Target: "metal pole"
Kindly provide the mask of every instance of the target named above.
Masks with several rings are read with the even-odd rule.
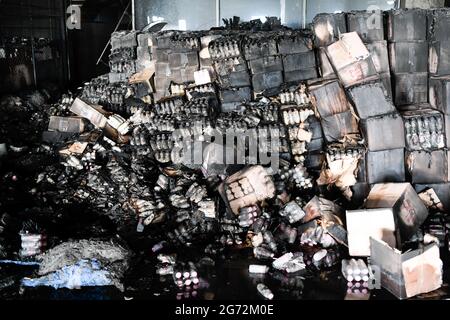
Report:
[[[135,13],[135,0],[132,0],[132,30],[135,31],[136,29]]]
[[[220,0],[216,0],[216,27],[220,27]]]
[[[306,27],[306,22],[307,6],[307,0],[303,0],[302,17],[302,21],[303,19],[302,24],[304,30]]]
[[[131,1],[130,1],[125,9],[114,30],[113,33],[116,32],[120,25],[129,7],[130,7]],[[98,65],[103,57],[111,41],[111,39],[109,39],[108,43],[107,43],[102,52],[102,53],[97,62],[96,65]]]

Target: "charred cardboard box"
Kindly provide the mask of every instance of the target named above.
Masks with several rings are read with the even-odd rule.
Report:
[[[318,49],[318,61],[320,69],[320,76],[325,79],[337,79],[337,76],[331,64],[326,52],[326,48],[322,47]]]
[[[282,61],[283,59],[283,67],[285,72],[288,72],[300,70],[309,69],[316,66],[316,61],[314,51],[308,51],[310,52],[287,55],[283,56]]]
[[[274,72],[279,71],[283,71],[283,65],[282,58],[279,56],[266,56],[268,57],[257,58],[259,59],[250,60],[248,63],[250,71],[253,75],[261,73]]]
[[[86,124],[85,120],[83,118],[77,117],[64,117],[52,116],[49,121],[48,130],[51,131],[65,132],[74,133],[81,133],[85,130]]]
[[[318,72],[316,67],[312,67],[314,68],[310,68],[301,70],[296,70],[288,72],[284,71],[284,79],[286,83],[292,83],[314,79],[318,77]]]
[[[286,55],[302,53],[306,53],[313,50],[313,44],[311,34],[306,34],[301,31],[295,31],[291,33],[286,33],[278,37],[278,53],[282,55]]]
[[[369,151],[373,152],[376,151],[404,148],[405,146],[405,137],[403,121],[401,116],[396,112],[393,113],[374,117],[372,117],[362,120],[360,124],[362,133],[365,138]]]
[[[448,151],[444,150],[436,150],[434,151],[416,151],[406,152],[406,163],[408,171],[411,177],[412,184],[424,184],[431,183],[436,184],[449,182],[449,166]]]
[[[372,184],[387,182],[405,182],[405,172],[404,149],[400,149],[396,149],[373,152],[367,152],[366,157],[366,171],[367,183]]]
[[[379,41],[375,42],[367,43],[366,46],[371,55],[375,68],[379,74],[389,73],[390,71],[390,66],[389,61],[388,46],[386,41]]]
[[[376,80],[380,77],[379,76],[372,60],[370,53],[356,32],[341,34],[340,40],[332,44],[327,47],[327,52],[329,59],[345,88],[361,83]]]
[[[246,101],[250,101],[252,92],[250,87],[240,87],[242,88],[223,89],[219,91],[219,97],[221,101],[222,107],[222,112],[227,112],[234,111],[235,107],[236,107]]]
[[[419,105],[407,106],[403,108],[402,116],[405,124],[406,148],[411,151],[432,150],[442,149],[446,147],[445,123],[443,114],[439,111],[431,109],[427,103],[423,105]]]
[[[445,114],[450,114],[450,76],[445,76],[443,77],[430,77],[429,82],[429,100],[431,107],[435,108]]]
[[[386,91],[386,93],[389,99],[391,99],[393,102],[392,84],[390,71],[386,73],[384,73],[380,74],[380,79]]]
[[[107,123],[107,119],[103,113],[100,106],[96,107],[92,105],[86,103],[80,99],[76,98],[71,106],[70,111],[81,117],[88,119],[94,125],[99,128],[104,128]]]
[[[262,166],[255,166],[246,168],[234,174],[226,179],[220,186],[218,190],[221,196],[228,207],[235,215],[239,215],[239,209],[255,205],[267,199],[273,198],[275,195],[275,186],[271,177]]]
[[[356,86],[348,89],[348,93],[350,97],[353,102],[355,108],[358,115],[361,119],[366,119],[371,117],[378,116],[385,114],[394,113],[396,110],[393,104],[387,96],[384,85],[380,82],[375,82]]]
[[[428,73],[404,73],[402,74],[398,73],[393,75],[394,84],[393,87],[393,91],[394,101],[396,106],[417,104],[428,103]]]
[[[269,72],[256,74],[252,76],[252,83],[255,93],[259,93],[269,89],[277,88],[281,86],[283,83],[283,73],[280,71],[272,71],[274,72]]]
[[[429,50],[427,41],[411,41],[409,42],[394,42],[389,44],[390,65],[392,72],[397,73],[413,73],[428,72],[428,52]]]
[[[332,14],[322,13],[315,16],[312,23],[315,36],[315,43],[314,43],[316,47],[322,47],[327,46],[334,42],[338,40],[340,35],[347,32],[346,19],[345,13],[340,13]]]
[[[399,299],[405,299],[410,298],[422,293],[427,293],[436,290],[442,286],[442,271],[443,263],[441,259],[438,245],[433,243],[418,249],[403,253],[381,240],[370,238],[371,256],[370,254],[371,265],[378,267],[380,271],[381,285]]]
[[[449,210],[450,208],[450,183],[431,184],[427,183],[428,184],[418,184],[414,185],[416,192],[419,193],[425,190],[430,188],[433,189],[436,194],[443,205],[445,210]]]
[[[277,44],[275,38],[263,37],[256,37],[254,38],[250,37],[245,39],[246,40],[243,46],[244,52],[244,56],[246,60],[251,60],[269,56],[277,55],[278,51]]]
[[[420,9],[402,9],[400,10],[393,10],[387,11],[387,27],[388,41],[394,42],[411,41],[415,41],[419,40],[423,41],[427,41],[427,11]]]
[[[372,189],[367,199],[365,206],[366,209],[371,209],[388,208],[393,210],[396,227],[396,236],[397,248],[401,248],[404,243],[409,240],[417,232],[428,216],[428,210],[422,201],[419,197],[410,183],[384,183],[382,184],[376,184]]]
[[[321,121],[325,139],[329,143],[336,142],[342,140],[345,136],[357,133],[359,133],[358,123],[350,110],[345,112],[326,117],[322,118],[321,117]]]
[[[429,54],[429,71],[430,75],[435,76],[442,76],[450,74],[450,40],[445,40],[441,41],[435,41],[430,43]]]
[[[199,68],[199,63],[198,52],[194,51],[195,52],[179,53],[170,53],[168,57],[168,61],[170,69],[187,68]]]
[[[344,90],[338,81],[331,80],[333,81],[325,81],[309,86],[309,90],[313,106],[315,107],[322,118],[331,116],[340,113],[345,112],[350,110],[349,103],[345,94]]]
[[[357,32],[361,39],[366,43],[384,40],[384,30],[383,15],[382,11],[353,11],[347,13],[347,22],[348,32]]]
[[[360,207],[362,206],[365,200],[370,192],[370,186],[368,183],[364,182],[359,182],[352,186],[351,187],[352,193],[352,197],[351,201],[355,208]],[[365,162],[362,167],[365,172]]]
[[[447,8],[440,8],[438,9],[428,10],[428,21],[429,41],[440,41],[448,39],[448,30],[450,30],[450,10]]]

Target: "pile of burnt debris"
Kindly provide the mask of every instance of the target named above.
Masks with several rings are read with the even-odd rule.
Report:
[[[19,279],[0,279],[0,289],[19,282],[21,287],[51,286],[55,288],[74,288],[86,286],[114,286],[129,293],[132,289],[122,282],[135,259],[151,259],[154,272],[170,287],[178,288],[183,297],[191,289],[208,287],[208,280],[203,270],[231,252],[246,253],[247,271],[254,281],[254,289],[265,299],[277,298],[277,293],[286,289],[301,296],[302,280],[339,272],[335,277],[348,283],[348,297],[368,298],[373,289],[384,288],[400,299],[431,292],[443,287],[444,254],[448,254],[450,219],[446,213],[450,205],[449,156],[447,145],[450,141],[450,62],[446,55],[450,45],[446,31],[450,25],[450,11],[417,9],[383,12],[357,12],[317,15],[310,30],[290,30],[271,17],[267,22],[239,23],[238,19],[227,21],[226,28],[195,32],[168,31],[148,32],[121,31],[111,35],[110,73],[85,84],[78,94],[67,94],[52,104],[47,90],[7,97],[1,101],[0,146],[0,267],[10,264],[38,266],[32,275]]]

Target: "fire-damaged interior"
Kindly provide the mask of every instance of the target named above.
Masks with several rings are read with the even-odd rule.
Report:
[[[192,24],[194,30],[174,30],[175,23],[156,17],[145,22],[142,1],[67,1],[47,8],[53,15],[49,36],[31,23],[34,34],[13,37],[15,26],[0,27],[0,246],[0,298],[5,299],[141,299],[210,300],[233,299],[281,300],[325,300],[448,299],[450,229],[450,8],[430,8],[406,7],[403,0],[389,10],[344,10],[340,12],[315,14],[313,20],[287,26],[294,15],[253,19],[226,17],[216,25]],[[81,7],[81,30],[73,20],[76,10],[67,15],[67,6]]]

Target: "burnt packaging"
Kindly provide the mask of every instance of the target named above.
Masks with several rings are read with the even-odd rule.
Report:
[[[347,24],[349,32],[357,32],[363,41],[367,43],[384,40],[384,32],[383,15],[382,11],[353,11],[348,13],[347,14]]]
[[[309,88],[310,94],[312,97],[312,103],[319,113],[322,118],[328,117],[340,113],[345,112],[349,110],[349,103],[345,94],[345,92],[338,81],[326,81],[310,86]]]
[[[371,55],[376,71],[381,74],[384,73],[388,73],[390,72],[390,68],[388,50],[387,42],[385,41],[376,41],[378,42],[374,42],[366,44],[366,46]]]
[[[358,115],[362,119],[367,119],[367,118],[381,115],[395,112],[396,110],[390,99],[388,99],[386,95],[385,88],[381,82],[375,82],[373,83],[365,84],[353,87],[348,90],[349,95],[352,100]]]
[[[347,32],[346,19],[345,13],[330,14],[322,13],[315,16],[312,23],[315,36],[315,47],[323,47],[329,45],[335,41],[339,39],[340,34]]]
[[[75,133],[81,133],[84,131],[86,123],[83,118],[75,117],[61,117],[54,116],[50,117],[48,129],[50,131],[66,132]]]
[[[318,51],[318,60],[320,65],[320,69],[321,77],[325,79],[336,79],[337,77],[331,64],[326,52],[326,48],[319,48]]]
[[[265,90],[280,87],[283,83],[283,73],[280,71],[276,71],[272,72],[260,73],[252,76],[252,82],[253,88],[256,93],[261,92]]]
[[[197,52],[189,52],[185,53],[173,53],[169,54],[168,59],[169,67],[172,69],[194,67],[198,69],[199,65],[199,61],[198,54]]]
[[[322,118],[321,121],[325,139],[329,143],[336,142],[344,138],[345,136],[357,133],[359,133],[358,125],[356,120],[350,110],[345,112],[341,113],[327,117]]]
[[[444,183],[449,182],[449,170],[448,151],[442,150],[430,151],[432,152],[420,151],[406,152],[406,159],[407,168],[411,177],[411,181],[415,184],[440,183]]]
[[[398,248],[401,248],[403,243],[409,240],[417,232],[428,216],[428,210],[413,188],[410,183],[386,183],[384,184],[378,184],[373,187],[367,199],[365,207],[369,209],[382,208],[392,208],[396,224],[396,238]]]
[[[401,182],[405,181],[405,172],[404,149],[402,148],[400,149],[396,149],[373,152],[367,152],[366,157],[366,169],[367,183],[372,184],[386,182]]]
[[[429,101],[431,106],[436,109],[446,114],[450,114],[450,77],[431,77],[429,80]]]
[[[431,184],[427,183],[428,184],[418,184],[414,185],[415,189],[418,193],[430,188],[434,190],[438,197],[441,201],[443,205],[445,210],[449,210],[450,206],[450,183]]]
[[[444,40],[442,41],[436,41],[430,43],[429,54],[429,71],[432,76],[441,76],[450,74],[450,40]]]
[[[412,297],[419,294],[433,291],[441,287],[442,283],[442,261],[440,258],[439,247],[434,243],[419,249],[406,252],[402,254],[402,252],[393,248],[383,241],[370,238],[371,254],[370,258],[372,265],[380,267],[381,279],[381,285],[394,295],[399,299],[404,299]]]
[[[405,10],[392,10],[387,12],[387,27],[388,41],[396,42],[403,41],[414,41],[418,40],[427,41],[427,11],[420,9],[407,9]]]
[[[442,149],[446,146],[445,135],[445,124],[443,115],[438,111],[427,108],[427,105],[419,106],[409,106],[412,107],[420,107],[420,109],[404,111],[402,115],[404,119],[406,138],[406,148],[411,151],[430,150]]]
[[[397,42],[389,44],[390,64],[392,72],[397,73],[409,73],[428,72],[428,42],[424,41],[412,41],[410,42]]]
[[[361,130],[366,141],[369,151],[378,151],[403,148],[405,147],[405,137],[402,117],[397,113],[393,113],[369,118],[361,121]]]
[[[316,63],[314,51],[308,51],[310,52],[294,54],[283,56],[282,61],[283,59],[283,67],[285,72],[308,69],[315,67]]]
[[[429,39],[432,41],[440,41],[448,39],[448,32],[450,29],[450,11],[446,8],[439,8],[441,9],[430,10],[428,11],[429,15],[428,14],[429,34]]]
[[[219,91],[219,96],[222,103],[222,111],[227,113],[230,109],[234,109],[235,106],[242,104],[242,102],[251,100],[251,91],[250,87],[241,87],[243,88],[224,89]]]
[[[383,84],[384,87],[386,91],[386,93],[389,99],[393,100],[392,89],[391,75],[390,72],[386,72],[388,73],[384,73],[380,74],[380,80]]]
[[[101,111],[101,107],[88,104],[78,98],[76,98],[71,106],[70,111],[77,115],[87,119],[93,124],[97,127],[102,128],[106,127],[107,119]]]
[[[278,38],[278,50],[279,54],[284,55],[294,54],[299,53],[305,53],[309,51],[313,50],[313,45],[312,40],[310,34],[306,34],[300,31],[296,32],[295,31],[291,33],[284,34]]]
[[[265,57],[257,59],[251,60],[248,62],[251,73],[254,74],[264,73],[268,72],[283,71],[283,67],[282,58],[279,56],[267,56],[269,57]]]
[[[299,70],[297,70],[288,72],[284,71],[284,79],[286,83],[291,83],[303,81],[317,78],[318,77],[318,73],[316,68],[315,67],[307,69]]]
[[[277,44],[274,38],[260,37],[262,38],[247,38],[244,47],[244,56],[246,60],[256,59],[268,56],[278,55]]]
[[[428,103],[428,73],[413,73],[415,74],[407,73],[402,74],[398,73],[393,75],[394,85],[394,101],[396,106],[417,104]]]
[[[230,72],[228,75],[224,76],[219,76],[218,78],[220,85],[224,88],[243,87],[250,86],[250,77],[247,71],[241,71],[237,72]]]
[[[344,86],[347,87],[360,83],[378,79],[379,77],[371,57],[370,53],[356,32],[342,34],[340,40],[332,44],[327,47],[327,53],[330,61]]]

